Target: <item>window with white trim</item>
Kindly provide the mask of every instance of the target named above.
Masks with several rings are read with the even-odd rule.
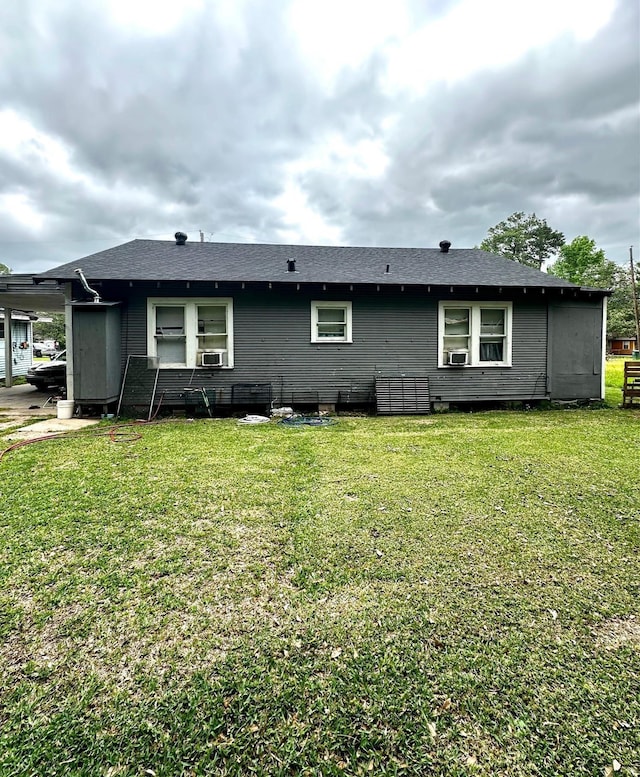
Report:
[[[439,366],[477,366],[481,367],[500,366],[511,366],[512,303],[491,302],[475,303],[451,301],[439,303]]]
[[[352,342],[352,303],[348,301],[311,301],[311,342],[317,343],[328,342]]]
[[[148,341],[148,355],[157,357],[160,368],[191,368],[203,366],[203,354],[211,354],[204,360],[210,364],[218,363],[222,367],[233,368],[233,301],[229,298],[203,298],[187,300],[183,298],[149,298],[147,303]]]

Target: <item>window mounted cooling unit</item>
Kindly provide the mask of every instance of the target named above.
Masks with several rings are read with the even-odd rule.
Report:
[[[201,354],[201,366],[206,367],[221,367],[223,364],[223,353],[219,352],[205,352]]]
[[[456,351],[449,351],[448,356],[448,364],[451,366],[463,366],[467,365],[468,361],[468,352],[465,350],[460,350]]]

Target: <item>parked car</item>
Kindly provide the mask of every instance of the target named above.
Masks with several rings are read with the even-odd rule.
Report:
[[[48,387],[54,386],[64,388],[66,388],[66,351],[62,351],[50,361],[35,365],[28,369],[26,376],[27,382],[32,385],[38,390],[44,390]]]
[[[34,357],[39,358],[45,356],[52,358],[56,355],[56,341],[46,341],[44,342],[33,342],[33,353]]]

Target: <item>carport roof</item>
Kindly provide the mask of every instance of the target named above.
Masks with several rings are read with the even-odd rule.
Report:
[[[0,276],[0,307],[29,312],[64,312],[64,292],[58,283],[54,279],[43,282],[36,283],[33,275],[15,275]]]

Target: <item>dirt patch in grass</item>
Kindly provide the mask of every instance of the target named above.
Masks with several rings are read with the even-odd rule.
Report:
[[[606,621],[595,630],[596,642],[596,646],[610,650],[625,646],[629,646],[640,650],[640,620],[633,615],[626,619],[611,619]]]
[[[94,601],[53,606],[44,619],[33,596],[26,594],[18,598],[22,613],[21,624],[0,647],[0,663],[8,681],[75,676],[80,683],[90,674],[122,689],[135,684],[141,675],[152,676],[160,684],[165,676],[174,680],[191,676],[194,671],[202,670],[222,659],[251,635],[264,632],[278,638],[293,632],[303,620],[290,600],[292,571],[280,571],[271,562],[263,563],[251,573],[236,557],[233,573],[236,583],[230,584],[227,572],[209,570],[202,577],[188,572],[147,577],[143,586],[114,591],[112,599],[97,589]]]
[[[319,598],[313,609],[314,615],[320,622],[333,623],[347,623],[353,625],[363,622],[369,622],[385,615],[390,611],[397,609],[398,603],[404,601],[408,602],[421,588],[421,584],[411,583],[400,581],[360,581],[356,583],[343,585],[329,595]]]
[[[19,599],[24,615],[21,629],[11,633],[0,647],[0,662],[6,677],[15,679],[21,677],[39,677],[48,676],[56,665],[63,661],[64,653],[60,631],[83,615],[84,608],[77,604],[61,607],[41,624],[37,624],[34,619],[36,609],[30,596],[26,596]]]

